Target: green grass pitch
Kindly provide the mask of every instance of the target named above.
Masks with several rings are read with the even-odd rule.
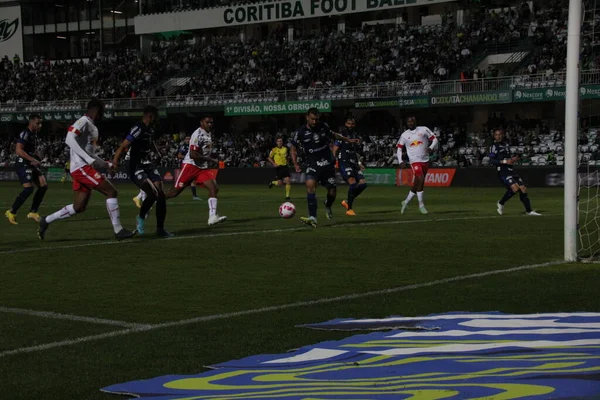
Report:
[[[37,239],[35,223],[26,219],[28,202],[18,215],[18,227],[1,220],[0,234],[0,399],[115,399],[97,389],[110,384],[168,374],[195,374],[205,365],[261,353],[276,353],[325,340],[345,337],[344,333],[311,331],[294,326],[339,317],[383,317],[391,315],[411,316],[452,311],[548,312],[555,311],[600,311],[596,287],[600,274],[594,264],[564,264],[485,276],[350,299],[261,310],[251,314],[236,315],[231,313],[413,285],[562,259],[563,228],[562,189],[531,189],[532,204],[544,217],[526,217],[517,197],[507,204],[504,217],[497,216],[495,204],[504,189],[472,189],[452,188],[426,189],[425,198],[430,215],[419,215],[416,198],[403,216],[398,210],[408,188],[370,187],[355,201],[356,218],[346,217],[339,203],[345,196],[346,187],[340,187],[333,222],[324,219],[324,191],[319,190],[319,229],[303,227],[298,218],[307,212],[303,186],[294,186],[291,193],[298,210],[295,219],[283,220],[277,214],[285,193],[279,188],[269,189],[265,186],[222,186],[218,212],[229,217],[225,224],[207,227],[208,210],[205,191],[198,189],[203,201],[192,201],[189,190],[168,204],[167,228],[178,236],[170,240],[154,239],[154,215],[147,220],[146,236],[115,243],[102,196],[95,192],[86,213],[51,225],[45,241]],[[48,214],[71,202],[70,184],[52,183],[40,213]],[[131,199],[138,191],[130,184],[118,184],[123,225],[133,230],[137,210]],[[130,329],[125,326],[109,325],[93,318],[123,321],[134,325],[127,333],[44,349],[44,345]],[[9,207],[20,188],[17,183],[1,183],[0,202],[3,211]],[[8,312],[8,307],[85,317],[80,320]],[[143,326],[209,316],[217,317],[147,329]]]

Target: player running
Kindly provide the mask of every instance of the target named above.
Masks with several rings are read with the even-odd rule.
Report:
[[[205,116],[201,118],[200,126],[192,135],[190,141],[189,149],[183,162],[183,167],[176,181],[175,186],[165,195],[168,199],[176,197],[188,186],[193,183],[204,186],[208,190],[209,194],[208,204],[209,206],[209,214],[208,225],[211,226],[225,221],[227,217],[218,215],[217,211],[218,195],[219,189],[216,181],[218,160],[211,157],[212,151],[212,133],[214,122],[212,116]]]
[[[540,216],[542,215],[532,210],[529,198],[528,199],[527,190],[521,177],[514,173],[513,164],[520,158],[517,156],[511,157],[509,144],[504,141],[505,136],[501,128],[494,131],[494,142],[491,147],[489,156],[491,164],[496,166],[498,176],[500,180],[505,186],[507,190],[502,198],[497,204],[497,210],[498,214],[503,215],[504,209],[504,204],[518,192],[519,192],[521,202],[523,203],[527,215],[532,216]]]
[[[420,212],[423,214],[427,214],[423,198],[423,193],[425,180],[428,169],[429,153],[437,147],[438,140],[429,128],[422,126],[416,126],[416,118],[410,115],[407,119],[407,129],[401,136],[397,144],[397,157],[401,167],[404,165],[402,157],[404,148],[406,147],[409,160],[414,177],[413,185],[406,198],[402,203],[401,213],[404,214],[406,208],[414,196],[416,195],[418,199]]]
[[[155,126],[158,119],[158,109],[150,105],[144,108],[142,120],[134,125],[125,139],[117,150],[113,158],[113,169],[117,169],[122,155],[130,148],[130,157],[128,169],[129,178],[141,189],[146,193],[147,197],[143,202],[137,217],[137,232],[143,235],[145,231],[145,219],[152,207],[156,202],[156,210],[157,226],[156,237],[173,237],[173,234],[165,230],[164,225],[167,213],[166,200],[161,177],[150,158],[153,151],[160,153],[154,141],[156,133]]]
[[[285,183],[286,200],[291,200],[290,196],[291,186],[290,174],[288,164],[288,148],[284,146],[284,141],[282,136],[278,135],[276,139],[276,146],[271,151],[267,160],[276,168],[276,180],[269,183],[269,190],[274,186],[280,186]]]
[[[301,173],[302,169],[298,163],[298,149],[302,150],[305,163],[308,211],[309,209],[309,217],[301,217],[302,222],[317,228],[317,208],[316,189],[318,182],[328,189],[327,198],[325,202],[326,216],[329,220],[333,217],[331,207],[335,200],[336,194],[335,165],[330,145],[333,138],[349,143],[360,143],[359,139],[348,138],[332,131],[326,123],[319,121],[320,113],[318,109],[310,108],[306,115],[306,124],[297,129],[293,134],[291,144],[291,158],[297,173]]]
[[[53,214],[41,218],[38,233],[39,239],[44,239],[49,225],[55,221],[68,218],[76,214],[84,212],[91,196],[92,188],[107,196],[106,205],[117,240],[133,237],[135,233],[123,228],[120,221],[119,205],[117,199],[118,192],[111,182],[103,177],[97,170],[108,169],[111,165],[93,154],[89,154],[84,149],[92,139],[98,139],[98,129],[94,124],[102,118],[104,110],[104,105],[101,101],[94,99],[88,103],[86,114],[69,127],[65,141],[70,150],[70,172],[73,182],[73,189],[75,193],[74,203],[66,206]]]
[[[187,154],[188,154],[190,142],[190,136],[186,136],[183,143],[178,150],[177,155],[178,160],[181,162],[181,168],[183,168],[183,162],[185,159]],[[191,185],[190,185],[193,197],[192,200],[202,200],[197,195],[196,183],[194,182],[193,181]]]
[[[27,218],[39,222],[40,218],[38,211],[48,187],[46,179],[43,173],[39,168],[41,165],[39,157],[36,153],[36,147],[37,135],[42,127],[41,116],[35,114],[30,116],[28,126],[20,133],[16,143],[16,152],[17,157],[15,165],[16,171],[23,189],[16,198],[11,208],[4,213],[10,224],[19,225],[16,220],[17,212],[27,200],[34,190],[34,184],[38,188],[34,196],[30,211],[27,215]]]
[[[357,216],[353,210],[353,201],[368,187],[363,174],[364,167],[359,159],[358,150],[359,146],[353,143],[347,143],[335,140],[333,150],[334,158],[337,154],[340,172],[343,178],[349,185],[348,195],[347,199],[343,200],[341,204],[346,210],[346,216]],[[357,138],[357,134],[355,130],[356,126],[356,121],[354,117],[348,116],[345,122],[345,127],[340,134],[351,139]]]

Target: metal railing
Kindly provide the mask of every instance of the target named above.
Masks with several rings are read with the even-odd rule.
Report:
[[[548,77],[544,74],[513,76],[462,81],[458,80],[424,83],[413,83],[391,82],[379,85],[368,85],[352,87],[314,88],[295,90],[234,93],[225,93],[135,98],[102,99],[109,110],[138,109],[150,104],[159,107],[218,106],[233,104],[294,101],[353,100],[357,101],[378,98],[393,98],[426,95],[437,95],[473,92],[508,91],[516,88],[537,87],[546,85],[553,86],[564,86],[565,71],[555,73]],[[0,112],[34,112],[80,110],[84,108],[88,100],[75,100],[40,102],[16,102],[0,104]],[[580,79],[581,85],[600,84],[600,69],[581,72]]]

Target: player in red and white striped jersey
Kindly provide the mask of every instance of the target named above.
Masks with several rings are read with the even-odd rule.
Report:
[[[423,194],[425,179],[428,171],[429,153],[437,147],[438,140],[429,128],[422,126],[416,126],[416,117],[410,116],[406,120],[408,129],[402,134],[397,144],[397,156],[401,167],[404,163],[402,158],[403,150],[405,147],[414,176],[414,180],[413,185],[407,197],[402,203],[401,213],[404,214],[405,210],[409,203],[415,195],[417,196],[420,210],[422,214],[427,214],[423,198]]]
[[[98,130],[95,123],[103,117],[104,105],[101,101],[94,99],[88,103],[86,114],[69,127],[65,141],[70,149],[70,173],[73,180],[73,190],[76,196],[73,203],[50,215],[41,218],[38,231],[39,238],[44,240],[46,231],[51,223],[55,221],[68,218],[76,214],[84,212],[89,201],[92,189],[96,190],[105,195],[107,209],[117,239],[131,238],[135,233],[123,228],[120,221],[120,216],[116,189],[109,180],[105,179],[97,170],[107,170],[111,165],[91,152],[84,150],[91,144],[95,143],[98,137]]]

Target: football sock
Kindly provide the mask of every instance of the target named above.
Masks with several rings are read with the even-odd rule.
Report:
[[[527,193],[520,192],[520,199],[523,204],[525,208],[528,213],[532,211],[532,210],[529,198]]]
[[[280,184],[278,180],[274,180],[276,181],[272,181],[271,183],[276,186],[279,186]]]
[[[197,193],[196,186],[191,186],[191,189],[193,197],[197,197]]]
[[[332,195],[328,192],[327,194],[325,206],[329,208],[332,206],[335,201],[336,197],[336,195],[334,194]]]
[[[417,195],[419,206],[420,207],[424,207],[424,203],[423,198],[424,192],[422,191],[418,192],[417,191]]]
[[[147,197],[146,193],[142,190],[140,190],[140,191],[136,197],[142,201],[143,202]]]
[[[71,204],[64,207],[60,210],[46,217],[45,219],[47,223],[51,223],[57,220],[64,219],[68,218],[76,214],[76,213],[72,204]]]
[[[43,186],[39,187],[34,196],[31,208],[31,210],[29,211],[37,213],[38,210],[42,202],[48,187],[46,186]]]
[[[209,210],[209,214],[210,216],[214,216],[217,215],[217,207],[218,199],[213,197],[212,197],[208,199]]]
[[[311,217],[317,218],[317,207],[318,209],[316,194],[314,193],[308,193],[307,195],[307,199],[309,215]]]
[[[355,197],[355,193],[357,189],[357,185],[355,184],[351,184],[349,187],[348,193],[347,200],[348,209],[352,209],[353,205],[353,202]]]
[[[107,198],[106,201],[106,205],[113,227],[115,233],[119,233],[123,228],[120,222],[120,214],[118,202],[117,198]]]
[[[147,196],[143,201],[142,205],[140,209],[139,216],[144,219],[145,219],[156,200],[156,196]]]
[[[415,195],[416,193],[411,190],[407,196],[405,200],[406,203],[409,203]]]
[[[290,197],[291,187],[291,183],[290,185],[289,183],[285,185],[286,198],[289,197]]]
[[[499,202],[500,205],[504,205],[507,201],[513,197],[515,193],[510,189],[508,189],[505,193],[501,200]]]
[[[364,184],[358,184],[354,192],[354,196],[355,198],[359,196],[367,187],[367,183],[362,183]]]
[[[167,210],[166,199],[164,193],[163,193],[158,196],[156,203],[156,210],[157,226],[157,230],[164,230],[164,222],[166,218]]]
[[[19,209],[33,192],[33,187],[27,187],[22,190],[16,198],[11,208],[11,213],[16,214]]]

